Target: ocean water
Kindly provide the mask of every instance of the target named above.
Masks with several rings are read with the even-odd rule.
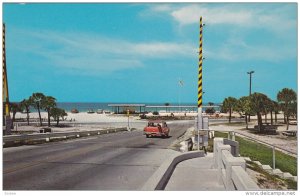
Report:
[[[70,112],[72,109],[76,109],[80,112],[86,112],[90,110],[96,111],[99,109],[115,112],[117,108],[113,107],[107,105],[112,104],[117,104],[115,103],[103,103],[99,102],[95,103],[77,102],[78,103],[72,102],[58,102],[56,107],[64,109],[66,112]],[[186,111],[188,112],[193,111],[197,111],[197,104],[189,103],[181,103],[182,108],[175,108],[177,107],[172,108],[172,106],[178,106],[180,105],[177,103],[170,103],[168,110],[169,111],[174,111],[172,112],[181,111]],[[166,110],[165,105],[165,103],[137,103],[140,104],[144,104],[147,106],[163,106],[160,108],[161,107],[155,108],[157,107],[151,108],[145,108],[145,111],[151,112],[158,111],[164,111]],[[196,106],[193,108],[187,107],[183,107],[184,106]],[[138,111],[141,109],[138,107],[136,107],[136,111]],[[220,110],[220,108],[215,108],[216,112]],[[204,106],[208,105],[209,104],[204,104]],[[121,106],[119,110],[122,110]],[[144,108],[142,108],[142,111],[144,111]]]

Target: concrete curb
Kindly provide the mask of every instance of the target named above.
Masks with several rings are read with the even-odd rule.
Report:
[[[157,170],[149,179],[140,190],[145,191],[164,190],[170,178],[178,163],[179,163],[185,160],[194,158],[203,157],[205,155],[203,151],[195,151],[191,152],[187,152],[180,155],[174,155],[170,157],[165,161],[163,163]]]
[[[83,137],[93,136],[105,134],[118,132],[123,131],[127,131],[127,127],[123,127],[119,128],[115,128],[103,129],[95,130],[87,131],[89,130],[81,131],[60,132],[54,133],[41,133],[31,134],[13,135],[3,136],[3,147],[8,147],[22,145],[30,144],[34,144],[34,142],[43,143],[57,140],[62,139],[67,139]]]
[[[176,147],[174,146],[180,145],[180,147],[185,148],[182,145],[185,141],[186,140],[190,139],[192,136],[191,131],[195,130],[194,129],[194,127],[191,127],[187,129],[182,135],[178,136],[178,137],[170,146],[173,148],[171,149],[176,149]]]

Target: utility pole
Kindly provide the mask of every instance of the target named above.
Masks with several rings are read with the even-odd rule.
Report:
[[[3,29],[2,49],[2,53],[3,77],[3,99],[4,105],[3,122],[5,122],[5,127],[6,127],[4,135],[9,135],[11,131],[12,119],[11,121],[10,113],[9,100],[8,85],[7,74],[6,63],[6,59],[5,34],[5,25],[3,22]]]
[[[246,73],[249,74],[250,78],[250,83],[249,86],[250,84],[249,89],[249,98],[251,96],[252,82],[252,75],[254,72],[255,71],[251,71]],[[248,117],[248,122],[250,122],[250,113]]]

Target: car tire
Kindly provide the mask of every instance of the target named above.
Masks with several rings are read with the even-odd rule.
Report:
[[[149,138],[149,135],[146,134],[146,138]]]

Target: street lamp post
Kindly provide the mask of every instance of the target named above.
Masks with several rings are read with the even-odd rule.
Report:
[[[251,95],[251,89],[252,85],[251,87],[252,83],[252,75],[254,72],[255,71],[251,71],[246,73],[250,75],[250,82],[249,95]]]
[[[249,86],[250,84],[249,89],[249,97],[251,95],[252,81],[252,75],[254,72],[255,71],[251,71],[246,73],[249,74],[250,78],[250,83]],[[250,115],[249,113],[248,120],[250,123]]]
[[[179,90],[178,99],[179,110],[182,111],[181,104],[181,96],[182,90],[181,90],[183,87],[184,83],[183,79],[182,81],[180,77],[179,80],[179,84],[178,82],[179,86]]]

